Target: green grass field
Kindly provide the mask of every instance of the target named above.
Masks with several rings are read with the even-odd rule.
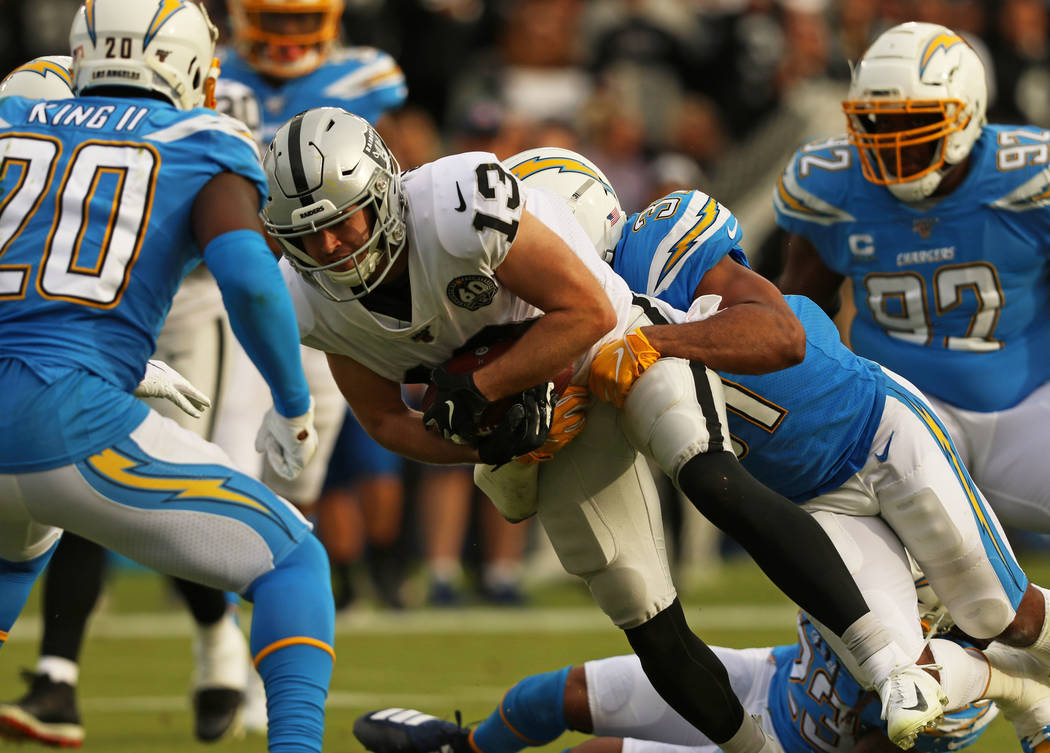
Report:
[[[361,750],[351,732],[353,721],[361,712],[392,705],[415,707],[448,719],[459,708],[468,723],[484,718],[509,685],[528,674],[629,651],[626,641],[589,602],[582,590],[568,584],[543,588],[533,593],[533,609],[410,610],[400,614],[375,611],[366,605],[338,618],[337,660],[329,699],[325,752],[344,753]],[[83,750],[89,753],[179,753],[208,750],[242,753],[266,751],[264,738],[251,736],[210,745],[199,744],[192,736],[187,692],[191,669],[189,620],[182,608],[172,604],[162,580],[148,573],[121,573],[110,583],[103,608],[94,618],[82,658],[80,702],[87,735]],[[716,583],[690,589],[683,600],[693,628],[709,643],[737,647],[793,642],[793,608],[748,561],[729,566]],[[16,672],[35,663],[39,623],[36,593],[0,656],[0,698],[14,699],[24,691]],[[997,753],[1019,749],[1009,724],[999,718],[972,752]],[[1023,559],[1037,582],[1050,582],[1050,559]],[[569,734],[542,750],[559,751],[584,737]],[[0,749],[15,749],[16,743],[0,741]]]

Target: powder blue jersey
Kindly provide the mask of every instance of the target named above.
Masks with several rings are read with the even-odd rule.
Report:
[[[13,359],[25,364],[38,382],[48,384],[74,371],[91,375],[90,384],[112,386],[128,394],[126,414],[113,405],[110,417],[69,416],[68,421],[100,422],[108,428],[86,427],[78,436],[74,426],[54,448],[34,451],[54,466],[121,433],[114,424],[142,421],[146,406],[130,397],[154,349],[154,342],[183,276],[203,259],[191,233],[191,207],[198,192],[216,173],[233,172],[253,182],[264,197],[266,184],[252,137],[239,122],[204,108],[184,111],[150,98],[122,99],[87,96],[48,102],[12,97],[0,100],[0,262],[0,359]],[[13,460],[29,451],[19,437],[0,436],[0,466],[27,468],[26,462]],[[24,389],[25,401],[39,384],[4,384],[5,391]],[[70,395],[70,403],[90,402],[89,394]]]
[[[372,47],[353,47],[335,50],[321,66],[309,74],[273,83],[262,76],[232,50],[225,50],[221,60],[221,74],[216,92],[217,108],[243,121],[254,132],[262,145],[268,145],[279,127],[297,114],[311,108],[326,106],[340,107],[375,124],[383,113],[402,104],[408,95],[403,73],[392,57],[386,53]],[[231,82],[240,86],[226,86]]]
[[[787,296],[788,303],[807,331],[806,357],[800,365],[763,375],[739,375],[721,371],[734,450],[744,465],[759,481],[796,501],[804,501],[839,486],[863,466],[883,411],[885,377],[876,364],[856,356],[841,344],[835,326],[815,304],[802,296]],[[739,245],[741,233],[735,216],[701,191],[671,193],[629,219],[615,253],[614,268],[634,291],[655,295],[681,311],[689,309],[699,280],[727,254],[746,266],[747,260]]]
[[[899,201],[886,189],[864,179],[855,150],[840,138],[802,146],[787,166],[773,194],[778,220],[784,229],[808,238],[829,268],[851,279],[857,312],[850,334],[853,350],[896,371],[928,393],[963,408],[980,411],[999,411],[1017,404],[1037,386],[1050,379],[1050,163],[1050,132],[1029,126],[986,126],[971,154],[971,169],[959,187],[939,201],[916,205]]]
[[[776,668],[768,696],[768,711],[778,738],[786,753],[850,753],[860,738],[873,730],[886,732],[885,722],[880,719],[881,705],[877,695],[863,690],[804,615],[800,614],[798,624],[798,643],[772,649]],[[965,748],[982,735],[997,714],[995,705],[987,701],[980,701],[948,714],[934,728],[918,736],[914,749],[922,753],[937,753]]]

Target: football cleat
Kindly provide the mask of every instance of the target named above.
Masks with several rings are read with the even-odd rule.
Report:
[[[214,625],[203,627],[197,626],[193,646],[195,661],[193,692],[194,733],[198,739],[205,742],[216,741],[232,730],[234,735],[242,733],[239,716],[245,697],[246,676],[245,669],[249,662],[248,649],[245,637],[230,615],[226,615]]]
[[[414,710],[394,707],[367,713],[354,720],[353,733],[365,748],[373,753],[472,753],[469,741],[470,730],[462,726],[460,715],[457,710],[455,723]]]
[[[915,665],[895,668],[879,689],[882,705],[881,718],[887,722],[887,734],[893,743],[904,749],[912,748],[918,734],[942,718],[947,698],[938,682],[934,677]]]
[[[76,706],[76,687],[68,683],[52,681],[48,675],[22,670],[22,676],[30,685],[28,692],[16,702],[0,704],[0,738],[19,740],[32,740],[54,747],[80,747],[84,738],[84,731]]]

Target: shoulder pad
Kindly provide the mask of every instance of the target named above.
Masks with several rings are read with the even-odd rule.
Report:
[[[453,255],[474,256],[480,245],[486,247],[495,258],[501,258],[498,249],[507,247],[515,238],[524,204],[524,192],[519,180],[503,168],[494,154],[486,152],[470,152],[441,158],[410,174],[405,191],[410,191],[415,201],[422,199],[424,206],[432,206],[432,218],[440,242]],[[423,196],[429,192],[429,200]]]
[[[231,117],[211,111],[199,113],[178,121],[172,125],[143,135],[144,139],[165,143],[170,143],[202,133],[214,133],[223,134],[237,139],[250,147],[258,158],[258,150],[252,135],[243,123]]]
[[[855,152],[845,141],[844,137],[813,142],[805,145],[795,152],[779,178],[773,192],[774,206],[779,213],[802,220],[827,225],[839,222],[851,222],[855,219],[850,213],[832,203],[837,202],[849,179]]]
[[[992,177],[994,184],[990,193],[997,198],[987,203],[991,207],[1012,211],[1025,211],[1047,206],[1050,202],[1050,167],[1046,167],[1050,153],[1050,131],[1032,126],[996,126],[987,126],[981,137],[989,139],[986,147],[994,152],[994,158],[990,153],[981,163],[989,163],[994,160],[994,170],[991,163],[983,171]]]

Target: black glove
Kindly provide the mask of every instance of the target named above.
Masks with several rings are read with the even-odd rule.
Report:
[[[557,397],[553,393],[553,382],[546,382],[521,392],[519,398],[508,410],[498,425],[488,434],[477,439],[477,446],[481,463],[498,466],[541,447],[545,442],[550,432]]]
[[[436,429],[443,437],[459,444],[477,446],[478,434],[478,422],[483,412],[491,404],[475,385],[472,374],[452,374],[440,367],[432,371],[432,382],[436,389],[433,402],[423,415],[424,424],[429,429]]]

